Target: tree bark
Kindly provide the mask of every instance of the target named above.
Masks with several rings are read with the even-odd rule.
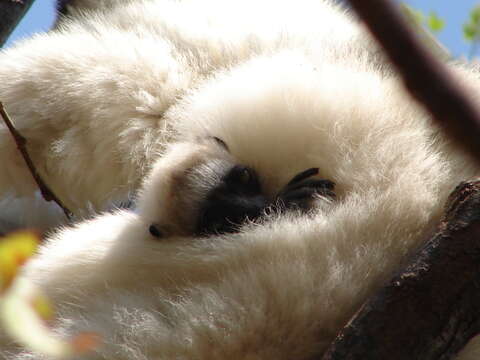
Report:
[[[7,39],[33,3],[35,0],[0,0],[0,48],[5,43]]]
[[[438,227],[437,232],[417,253],[406,268],[390,280],[378,293],[368,300],[339,334],[324,356],[322,360],[375,359],[398,359],[447,360],[461,350],[471,338],[480,332],[480,180],[462,183],[457,187],[448,200],[445,215]]]

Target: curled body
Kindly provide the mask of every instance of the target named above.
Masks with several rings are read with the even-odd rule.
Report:
[[[59,307],[55,327],[61,337],[79,330],[96,331],[103,336],[104,344],[87,358],[112,360],[169,359],[308,359],[323,352],[340,329],[370,294],[422,243],[440,216],[446,197],[456,184],[477,174],[478,167],[437,128],[425,112],[405,93],[400,81],[366,33],[346,12],[328,1],[199,1],[152,0],[131,2],[109,1],[107,6],[79,12],[59,22],[56,30],[27,41],[0,53],[0,96],[24,133],[41,172],[72,209],[79,213],[89,206],[100,209],[135,193],[135,209],[109,212],[52,233],[36,257],[25,268],[23,274],[43,288]],[[16,192],[25,196],[33,191],[4,129],[0,127],[0,193]],[[473,93],[480,89],[475,69],[451,65],[453,75]],[[0,354],[9,360],[42,359],[39,355],[16,349],[2,339]],[[458,359],[471,360],[480,349],[475,339]]]

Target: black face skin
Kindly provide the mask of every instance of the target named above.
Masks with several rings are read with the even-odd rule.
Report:
[[[237,232],[246,221],[254,221],[262,216],[269,208],[279,212],[293,210],[308,212],[314,205],[317,194],[327,198],[335,199],[334,184],[331,180],[311,178],[319,172],[319,168],[310,168],[295,175],[273,200],[268,198],[263,194],[258,175],[253,169],[242,165],[235,165],[225,174],[218,185],[210,191],[200,208],[199,218],[194,232],[196,236],[204,236]],[[158,238],[163,237],[161,230],[155,223],[148,228],[151,235]],[[228,146],[220,138],[212,137],[218,145],[229,151]]]
[[[235,165],[222,179],[220,185],[211,191],[200,210],[200,216],[196,228],[196,235],[203,236],[211,234],[231,233],[237,231],[241,224],[248,220],[252,221],[260,217],[263,213],[268,204],[267,198],[263,195],[257,174],[251,168],[241,165]]]
[[[312,176],[318,174],[319,168],[310,168],[298,174],[283,188],[272,202],[263,195],[258,177],[253,169],[236,164],[224,177],[220,185],[210,192],[201,210],[201,215],[196,230],[196,235],[203,236],[211,234],[231,233],[236,232],[246,220],[254,221],[263,215],[268,207],[281,211],[294,209],[306,212],[312,208],[316,193],[334,199],[334,183],[328,180],[318,179],[311,179]]]

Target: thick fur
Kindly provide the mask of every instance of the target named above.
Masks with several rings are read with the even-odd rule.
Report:
[[[39,170],[65,203],[76,212],[92,203],[95,208],[101,209],[113,198],[123,198],[128,192],[138,188],[140,181],[171,136],[172,120],[164,114],[201,83],[217,82],[214,78],[251,59],[262,58],[278,68],[284,61],[276,55],[283,51],[292,51],[298,59],[298,71],[302,71],[302,57],[328,57],[335,62],[354,56],[364,63],[378,56],[364,46],[353,46],[358,42],[368,42],[363,34],[346,18],[321,2],[307,1],[298,8],[287,1],[263,2],[183,1],[165,1],[119,1],[118,7],[107,11],[82,12],[79,18],[64,21],[58,30],[25,41],[18,46],[4,51],[0,59],[0,95],[20,131],[28,138],[30,151]],[[0,193],[12,191],[24,196],[36,189],[6,130],[2,126],[0,134]],[[322,16],[322,26],[318,26],[318,16]],[[273,5],[276,9],[274,17],[270,13]],[[289,76],[296,77],[294,68]],[[340,40],[343,46],[335,45]]]
[[[97,210],[136,191],[143,181],[135,211],[114,211],[52,234],[38,256],[25,267],[24,275],[42,286],[56,303],[60,312],[55,326],[61,337],[79,330],[95,330],[104,336],[104,345],[88,358],[113,360],[170,359],[306,359],[325,350],[338,331],[364,301],[424,240],[441,214],[446,197],[457,183],[478,173],[472,161],[445,138],[419,106],[413,102],[360,25],[329,2],[313,1],[156,0],[118,3],[111,8],[80,12],[75,18],[63,20],[56,31],[30,39],[0,54],[0,96],[24,135],[40,171],[65,202],[78,213],[92,204]],[[294,175],[310,167],[320,167],[320,177],[336,181],[337,201],[325,202],[306,215],[295,212],[268,215],[259,223],[246,224],[238,234],[197,238],[189,236],[196,209],[205,192],[190,192],[189,170],[213,158],[249,166],[256,170],[267,196],[276,194]],[[27,195],[35,190],[5,129],[0,127],[0,192]],[[451,71],[473,94],[480,90],[475,71],[452,66]],[[205,167],[192,182],[203,189],[216,184],[219,168]],[[38,355],[16,350],[4,341],[3,356],[9,359],[43,359]],[[224,140],[231,152],[220,152],[197,140],[214,136]],[[154,238],[148,230],[152,221],[172,229],[164,239]],[[465,360],[480,356],[480,345],[475,340],[458,358]]]

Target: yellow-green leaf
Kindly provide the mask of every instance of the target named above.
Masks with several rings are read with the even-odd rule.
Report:
[[[47,297],[29,280],[17,275],[20,268],[35,252],[40,238],[33,232],[24,231],[10,234],[6,237],[0,239],[0,324],[11,337],[26,348],[35,352],[43,354],[52,359],[64,359],[91,350],[99,344],[99,337],[92,333],[82,333],[69,340],[64,340],[58,337],[48,326],[46,320],[52,319],[54,314],[53,307]]]
[[[463,33],[466,40],[470,41],[474,41],[477,36],[477,29],[474,25],[470,23],[466,23],[463,27]]]
[[[472,10],[470,14],[470,19],[472,24],[475,25],[479,25],[480,23],[480,6],[476,5]]]
[[[427,19],[427,23],[430,29],[434,32],[438,32],[442,30],[444,28],[445,24],[444,20],[438,17],[438,15],[434,12],[430,12],[430,13]]]
[[[21,232],[16,232],[0,239],[0,294],[8,288],[17,274],[20,267],[24,264],[26,260],[34,254],[39,242],[39,237],[34,232],[26,231]]]

